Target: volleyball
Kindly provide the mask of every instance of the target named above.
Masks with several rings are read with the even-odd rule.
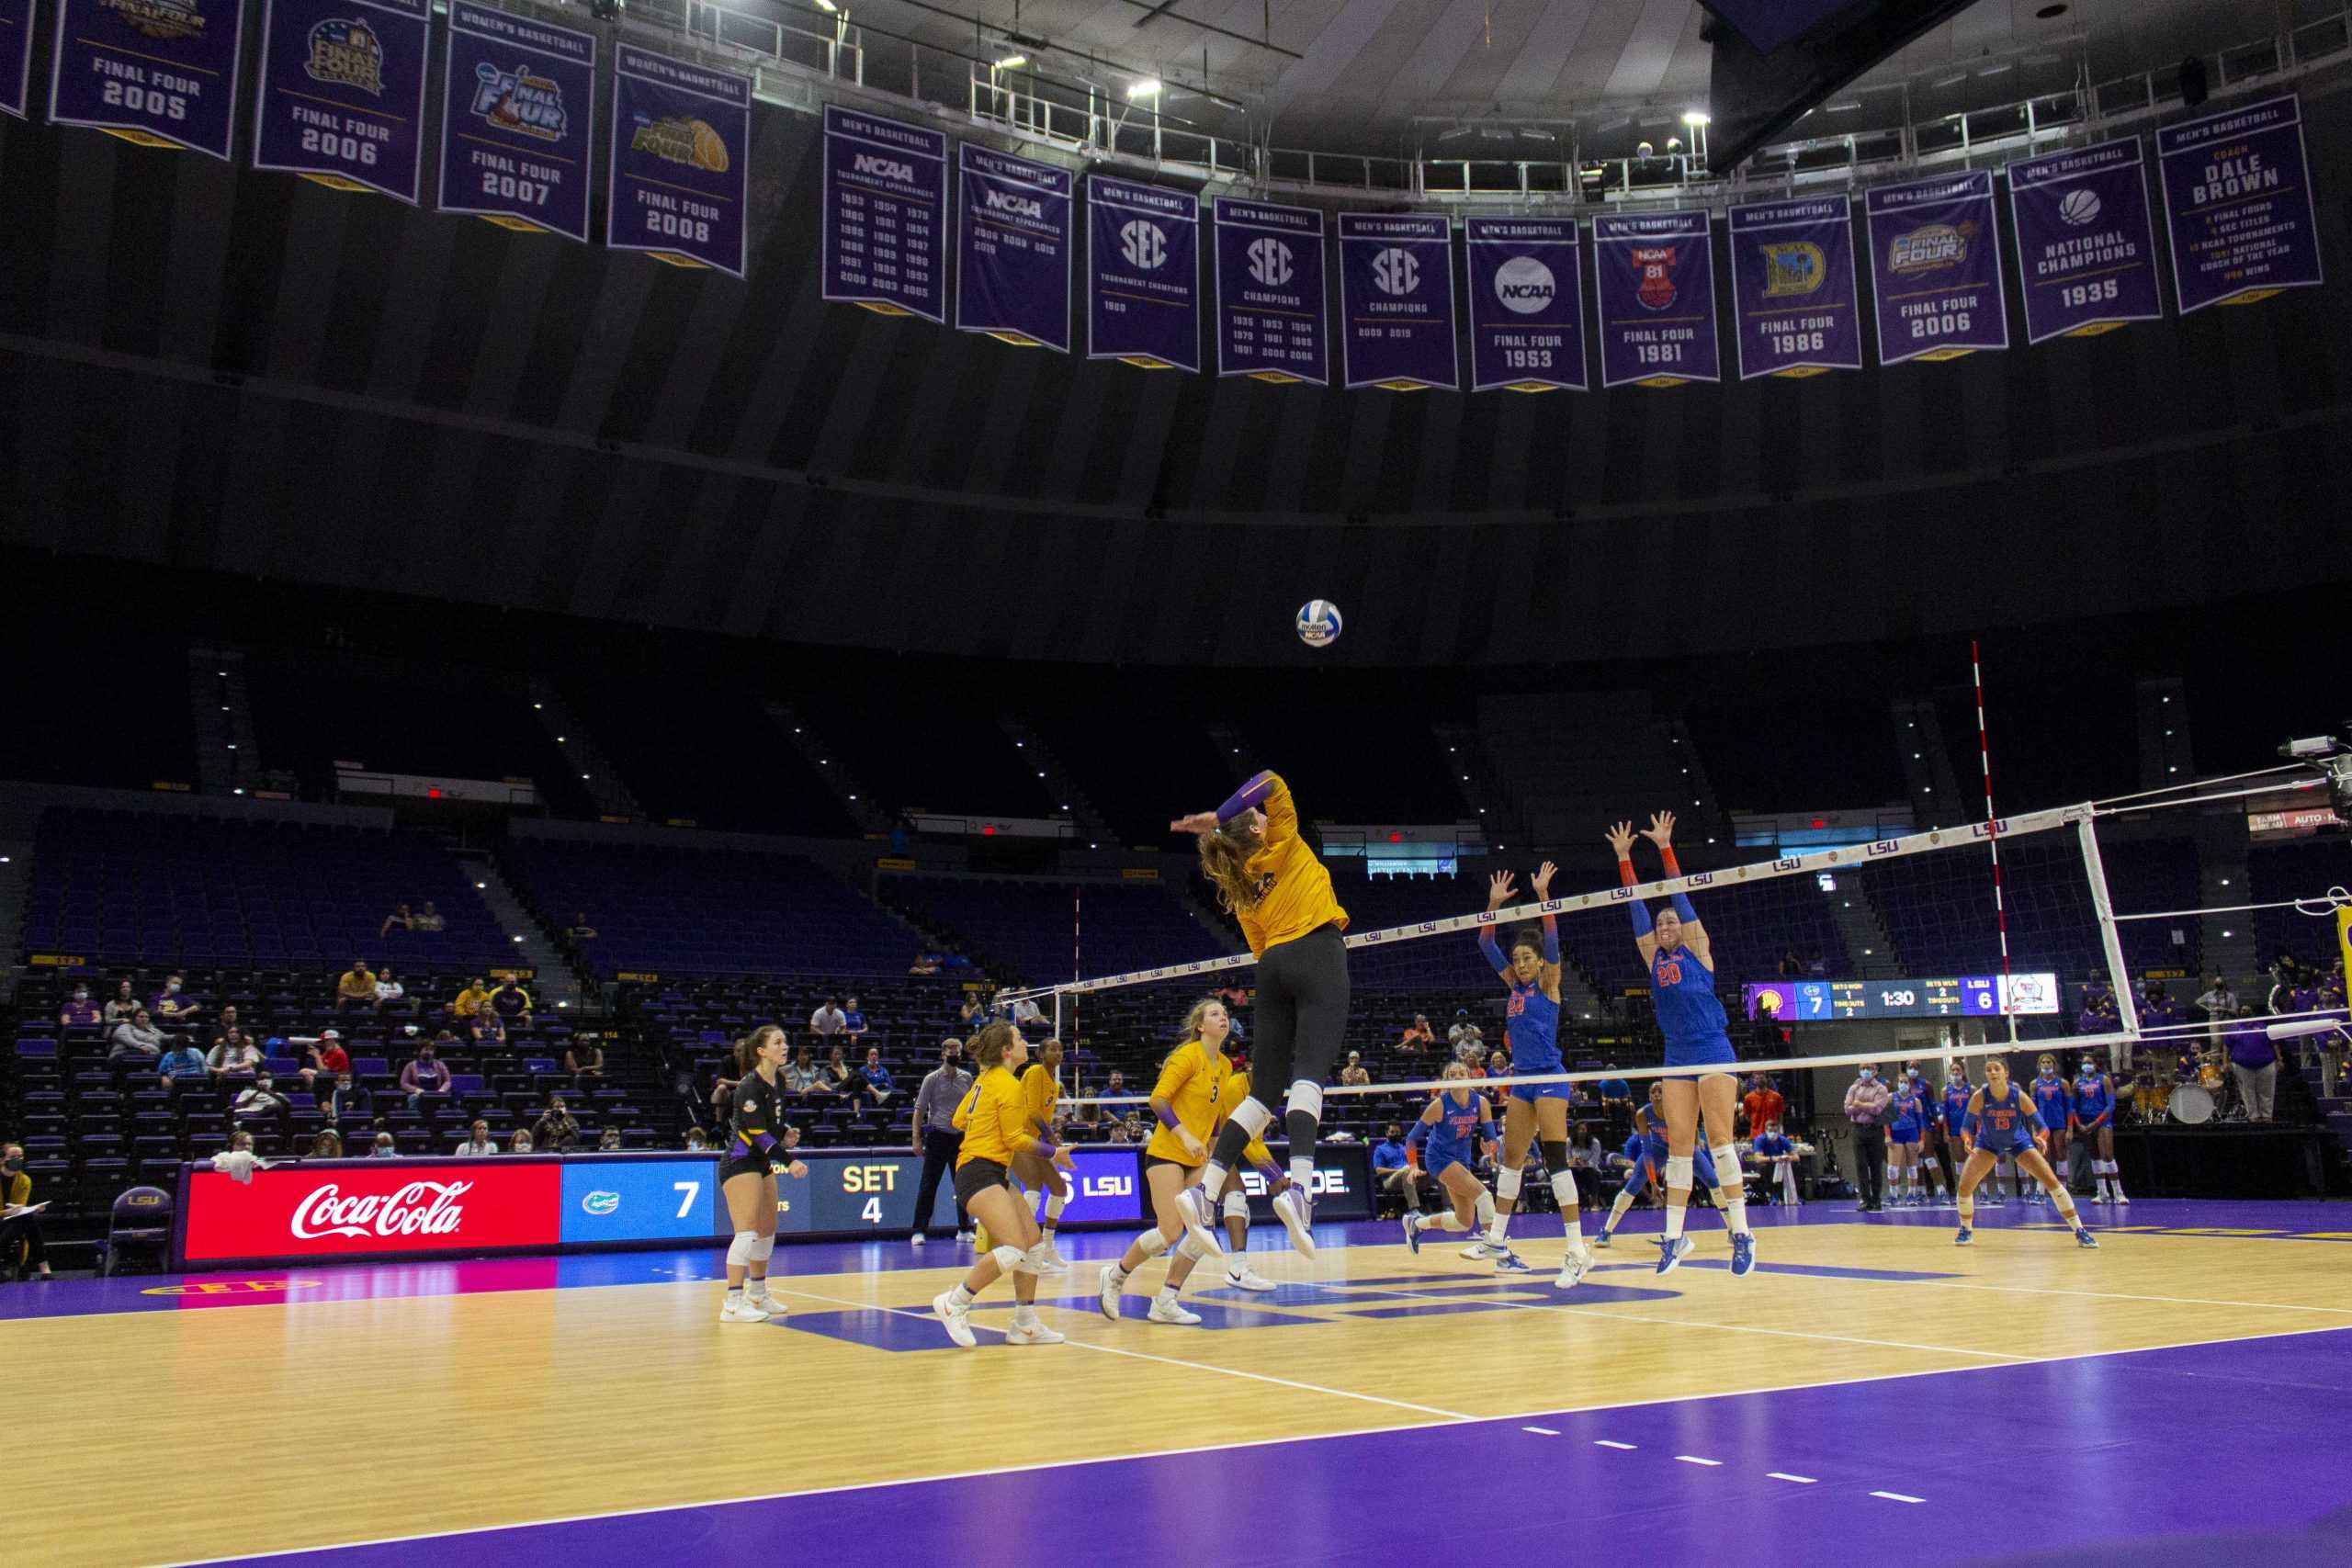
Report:
[[[1297,613],[1295,626],[1299,638],[1310,647],[1322,648],[1337,640],[1342,630],[1342,615],[1337,605],[1328,601],[1317,599],[1307,602]]]

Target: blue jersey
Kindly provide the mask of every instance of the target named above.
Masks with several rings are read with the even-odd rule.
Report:
[[[1511,984],[1506,1016],[1506,1036],[1514,1074],[1557,1072],[1563,1069],[1564,1062],[1557,1040],[1559,1003],[1544,994],[1540,980],[1525,985]]]
[[[2106,1075],[2095,1073],[2087,1076],[2078,1076],[2074,1081],[2074,1112],[2078,1121],[2087,1127],[2102,1115],[2108,1115],[2113,1109],[2114,1098]]]
[[[1886,1125],[1890,1134],[1899,1140],[1907,1141],[1916,1140],[1923,1128],[1926,1111],[1922,1100],[1907,1088],[1893,1096],[1888,1108]]]
[[[1662,1186],[1666,1164],[1670,1154],[1663,1119],[1654,1116],[1646,1104],[1637,1109],[1634,1120],[1635,1133],[1627,1144],[1627,1157],[1639,1159],[1637,1177],[1643,1172],[1656,1172],[1651,1179]],[[1693,1149],[1694,1172],[1701,1182],[1711,1188],[1718,1185],[1716,1169],[1707,1148],[1700,1145]],[[1628,1180],[1634,1191],[1641,1190],[1638,1180]]]
[[[2046,1077],[2039,1076],[2032,1081],[2031,1091],[2038,1111],[2046,1126],[2053,1131],[2065,1130],[2073,1102],[2071,1087],[2065,1079],[2053,1075]]]
[[[1793,1145],[1786,1135],[1768,1133],[1755,1138],[1751,1145],[1754,1156],[1761,1160],[1793,1154]]]
[[[1973,1088],[1963,1079],[1949,1083],[1943,1093],[1941,1110],[1942,1122],[1946,1134],[1956,1139],[1962,1132],[1968,1103],[1973,1094]]]
[[[1700,963],[1688,944],[1668,953],[1662,948],[1654,953],[1651,963],[1652,998],[1657,1021],[1670,1048],[1678,1043],[1701,1043],[1726,1035],[1727,1017],[1715,990],[1713,970]]]
[[[2011,1083],[2007,1100],[1996,1101],[1988,1086],[1984,1091],[1978,1116],[1977,1148],[1996,1155],[2021,1152],[2034,1144],[2027,1122],[2028,1107],[2018,1085]]]
[[[1466,1104],[1457,1104],[1451,1093],[1441,1093],[1438,1099],[1439,1119],[1430,1129],[1424,1168],[1433,1174],[1456,1162],[1468,1166],[1476,1166],[1476,1141],[1485,1120],[1477,1094],[1471,1094]]]

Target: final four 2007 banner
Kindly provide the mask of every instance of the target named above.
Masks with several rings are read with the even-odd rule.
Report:
[[[1629,383],[1648,387],[1669,387],[1694,380],[1719,381],[1719,353],[1710,220],[1706,211],[1693,210],[1629,217],[1597,216],[1593,224],[1603,389]]]
[[[418,202],[430,0],[267,0],[255,118],[254,167],[296,173],[337,189],[378,191],[413,206]]]
[[[1737,354],[1742,380],[1767,376],[1803,378],[1838,369],[1860,369],[1862,361],[1849,197],[1838,195],[1733,207],[1728,211]]]
[[[0,111],[22,118],[27,117],[29,85],[33,0],[0,0]]]
[[[1915,359],[1943,360],[1980,350],[2007,349],[2008,339],[1991,173],[1975,171],[1871,189],[1865,194],[1882,367]]]
[[[459,0],[451,0],[448,11],[439,210],[477,215],[513,229],[558,232],[583,242],[588,238],[589,180],[594,117],[596,41],[594,36]]]
[[[673,265],[713,267],[739,277],[745,273],[745,204],[752,83],[749,77],[676,61],[622,41],[616,48],[605,242],[613,249],[644,251]]]
[[[1046,346],[1066,353],[1069,345],[1072,186],[1069,170],[963,142],[958,148],[959,175],[957,328],[1026,346]]]
[[[2131,321],[2161,319],[2163,312],[2153,253],[2153,238],[2141,141],[2130,137],[2010,164],[2006,170],[2018,243],[2018,265],[2030,344],[2064,335],[2095,336]]]
[[[1200,213],[1197,199],[1188,192],[1094,174],[1086,180],[1088,209],[1089,358],[1116,358],[1147,368],[1199,369]]]
[[[2317,286],[2324,276],[2298,98],[2290,95],[2164,128],[2156,135],[2176,281],[2183,315],[2211,305],[2251,303],[2288,288]]]
[[[52,123],[93,127],[146,145],[183,147],[230,160],[240,59],[241,0],[60,0],[53,62],[50,118]]]
[[[1588,390],[1578,226],[1574,220],[1470,218],[1465,222],[1474,391],[1498,389],[1533,393],[1558,389]]]
[[[1443,215],[1375,215],[1343,213],[1339,216],[1344,386],[1350,389],[1369,386],[1393,390],[1459,388],[1450,220]]]

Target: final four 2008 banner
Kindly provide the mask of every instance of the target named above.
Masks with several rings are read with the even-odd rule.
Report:
[[[744,76],[683,62],[621,42],[616,48],[605,242],[611,248],[643,251],[679,265],[712,267],[742,277],[745,268],[745,205],[752,82]]]
[[[242,0],[60,0],[52,72],[50,118],[53,123],[93,127],[145,144],[183,147],[230,160],[240,56]]]

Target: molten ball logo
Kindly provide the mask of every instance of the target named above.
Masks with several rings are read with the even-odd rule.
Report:
[[[471,1189],[473,1183],[415,1181],[388,1195],[344,1198],[334,1182],[322,1185],[303,1199],[291,1216],[290,1228],[295,1238],[379,1236],[447,1235],[458,1230],[464,1212],[457,1200]]]
[[[1156,269],[1165,264],[1168,250],[1165,236],[1158,226],[1145,220],[1130,220],[1119,229],[1120,252],[1129,265],[1147,270]]]
[[[1392,247],[1380,252],[1373,261],[1373,273],[1375,285],[1383,292],[1391,296],[1399,296],[1413,292],[1419,285],[1419,264],[1414,255],[1406,250]]]
[[[1268,237],[1252,241],[1247,249],[1248,265],[1250,275],[1255,281],[1267,287],[1277,287],[1289,282],[1294,273],[1292,253],[1289,247],[1278,240]]]
[[[2060,218],[2070,226],[2084,227],[2095,221],[2102,210],[2101,201],[2095,191],[2086,187],[2077,187],[2067,194],[2058,205]]]
[[[1505,309],[1518,314],[1534,314],[1548,309],[1556,298],[1556,279],[1548,266],[1536,257],[1521,255],[1508,259],[1496,269],[1494,287],[1497,297]]]

